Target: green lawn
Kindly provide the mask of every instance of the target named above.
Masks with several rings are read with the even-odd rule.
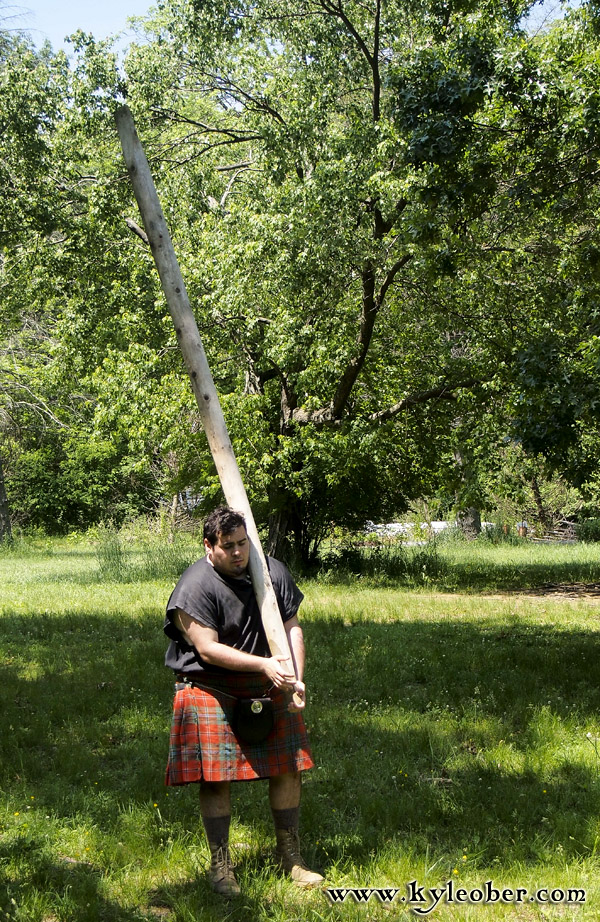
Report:
[[[171,676],[163,666],[162,613],[178,567],[194,550],[188,543],[159,555],[146,547],[126,549],[116,581],[108,580],[106,558],[91,541],[67,540],[28,543],[0,552],[1,773],[0,778],[0,918],[23,922],[138,922],[157,919],[176,922],[417,919],[600,919],[598,843],[600,839],[600,605],[592,600],[564,600],[519,593],[515,589],[548,582],[595,581],[600,573],[599,546],[439,547],[438,572],[411,588],[350,577],[337,585],[332,577],[304,583],[303,621],[309,656],[307,716],[317,768],[305,776],[302,835],[308,860],[323,869],[332,888],[400,888],[395,901],[333,904],[321,891],[303,894],[276,875],[271,858],[273,839],[263,783],[235,787],[233,839],[243,894],[228,904],[211,894],[204,877],[208,854],[200,827],[195,789],[165,789],[163,782],[171,704]],[[432,912],[428,890],[449,882],[468,891],[492,881],[497,890],[528,888],[522,903],[439,903]],[[586,904],[535,903],[528,898],[539,888],[585,888]],[[408,903],[410,880],[415,898],[422,886],[424,903]]]

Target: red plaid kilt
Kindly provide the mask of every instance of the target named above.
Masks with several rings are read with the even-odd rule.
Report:
[[[214,692],[189,686],[176,690],[165,783],[170,787],[205,780],[211,782],[252,780],[311,769],[313,763],[303,718],[300,712],[290,713],[287,709],[288,699],[284,693],[274,689],[270,692],[274,708],[274,728],[264,741],[252,744],[239,741],[230,727],[235,701],[225,695],[236,695],[240,697],[257,697],[266,695],[268,686],[262,677],[252,674],[234,673],[225,679],[221,687],[226,694],[220,694],[213,676],[210,680],[211,689],[215,685]]]

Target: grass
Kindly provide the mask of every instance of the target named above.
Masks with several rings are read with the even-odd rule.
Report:
[[[376,573],[335,584],[330,576],[301,584],[306,596],[302,611],[308,651],[309,727],[317,767],[305,777],[302,823],[306,857],[324,870],[331,887],[399,887],[403,896],[410,880],[428,889],[452,881],[468,890],[492,880],[496,888],[586,888],[586,904],[470,903],[408,905],[400,901],[332,904],[322,892],[302,893],[277,875],[271,860],[273,838],[263,783],[235,786],[233,838],[243,891],[241,898],[225,904],[208,890],[204,874],[209,856],[200,827],[195,789],[165,789],[163,779],[170,718],[171,676],[163,666],[162,612],[173,583],[172,567],[194,554],[189,540],[162,556],[150,544],[124,544],[116,570],[102,569],[102,539],[24,542],[0,553],[0,919],[15,922],[216,922],[275,922],[400,919],[433,918],[438,922],[479,919],[595,919],[599,918],[600,768],[600,605],[590,600],[569,601],[501,591],[551,582],[596,581],[600,570],[600,547],[593,545],[491,547],[453,544],[434,551],[441,560],[437,577],[395,586]]]
[[[485,592],[535,588],[548,583],[600,582],[600,556],[597,544],[579,543],[549,543],[518,539],[497,543],[487,540],[485,536],[470,542],[450,534],[423,545],[409,546],[396,539],[360,538],[336,545],[326,550],[316,579],[322,583],[355,585],[357,579],[369,585],[433,589],[440,591]]]
[[[600,582],[600,562],[599,545],[579,543],[565,544],[524,541],[495,545],[483,540],[470,543],[448,541],[439,552],[443,562],[443,575],[436,585],[452,590],[470,590],[481,591],[531,589],[549,584],[572,583],[580,582],[589,583]]]

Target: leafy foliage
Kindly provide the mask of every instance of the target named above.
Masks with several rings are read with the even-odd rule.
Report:
[[[509,444],[524,446],[526,466],[541,454],[593,499],[598,386],[597,93],[597,29],[592,8],[574,11],[545,34],[530,36],[519,26],[527,6],[513,3],[360,3],[302,0],[232,4],[169,0],[138,24],[140,35],[119,72],[111,46],[79,33],[71,68],[49,51],[2,59],[7,86],[34,85],[29,104],[38,126],[36,146],[9,106],[5,114],[28,162],[20,181],[26,190],[36,170],[49,185],[31,205],[31,231],[24,235],[12,216],[11,244],[4,249],[3,278],[21,379],[29,386],[36,374],[35,398],[26,409],[4,383],[5,431],[10,438],[9,489],[23,520],[65,525],[126,516],[174,493],[203,510],[221,493],[180,361],[149,251],[135,231],[136,215],[111,120],[113,106],[126,95],[146,146],[250,497],[261,524],[270,524],[271,549],[282,552],[289,537],[304,562],[313,557],[331,524],[351,526],[399,514],[413,498],[432,492],[461,507],[487,505]],[[46,513],[33,503],[42,469],[51,471],[73,499]]]

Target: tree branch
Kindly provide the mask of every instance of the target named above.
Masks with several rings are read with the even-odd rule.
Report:
[[[318,425],[335,425],[341,418],[366,359],[372,340],[377,318],[389,289],[400,270],[414,257],[408,252],[396,262],[388,271],[377,295],[375,291],[376,281],[374,268],[370,263],[362,270],[362,305],[359,329],[356,340],[358,351],[349,361],[341,377],[330,406],[311,411],[295,407],[292,414],[294,420],[300,424],[312,422]]]
[[[129,229],[139,237],[145,244],[149,246],[149,240],[147,235],[143,229],[134,221],[127,217],[124,218],[125,222]]]
[[[235,171],[228,184],[226,189],[221,197],[220,202],[220,206],[223,210],[225,207],[226,201],[230,194],[231,194],[236,181],[239,175],[249,169],[249,167],[241,167],[236,171]]]
[[[396,262],[391,268],[387,274],[381,287],[378,298],[379,304],[383,304],[385,298],[387,293],[399,271],[413,259],[413,254],[407,253]]]
[[[269,114],[283,125],[287,124],[283,117],[266,99],[253,96],[253,95],[229,79],[222,78],[217,75],[205,72],[204,76],[212,81],[213,89],[223,91],[235,98],[237,93],[241,99],[236,101],[244,100],[256,108]]]
[[[381,424],[395,417],[400,413],[413,407],[427,402],[431,400],[442,399],[455,401],[457,397],[455,391],[475,386],[482,383],[482,379],[473,378],[453,384],[447,383],[438,387],[408,395],[393,406],[372,414],[365,419],[374,424]],[[341,428],[343,419],[334,417],[331,407],[311,411],[300,409],[295,409],[292,414],[294,422],[301,424],[311,423],[317,427]]]
[[[344,10],[342,5],[341,0],[337,0],[337,2],[329,2],[329,0],[320,0],[320,6],[330,15],[337,17],[342,21],[356,41],[359,47],[366,59],[371,69],[373,69],[373,55],[369,50],[364,40],[355,27]]]
[[[253,167],[252,166],[252,161],[248,160],[234,164],[221,166],[216,166],[215,169],[216,172],[221,172],[234,171]]]
[[[332,418],[339,418],[346,406],[352,390],[365,361],[372,339],[376,318],[380,308],[380,302],[375,299],[375,273],[372,265],[368,264],[362,271],[362,285],[363,291],[360,324],[357,338],[358,352],[349,362],[341,378],[335,395],[331,404],[331,412]]]
[[[165,144],[161,147],[161,151],[174,150],[191,141],[195,142],[198,136],[209,135],[217,135],[226,139],[214,143],[206,142],[205,151],[214,146],[220,146],[228,143],[235,144],[261,140],[263,136],[253,131],[236,129],[224,126],[211,126],[205,123],[193,120],[181,115],[174,110],[154,107],[153,112],[157,115],[174,122],[181,124],[189,124],[198,129]]]
[[[380,26],[381,6],[381,0],[377,0],[374,25],[373,52],[370,51],[365,41],[344,10],[341,0],[320,0],[320,5],[325,12],[340,19],[353,37],[366,60],[372,73],[373,81],[373,94],[372,105],[373,119],[376,123],[380,118],[381,79],[379,69]]]
[[[382,423],[394,417],[403,411],[410,408],[427,402],[434,399],[457,400],[455,391],[461,389],[469,388],[481,383],[481,379],[475,378],[471,378],[459,383],[453,384],[447,383],[441,386],[409,395],[391,407],[373,414],[368,417],[369,421],[375,423]]]

